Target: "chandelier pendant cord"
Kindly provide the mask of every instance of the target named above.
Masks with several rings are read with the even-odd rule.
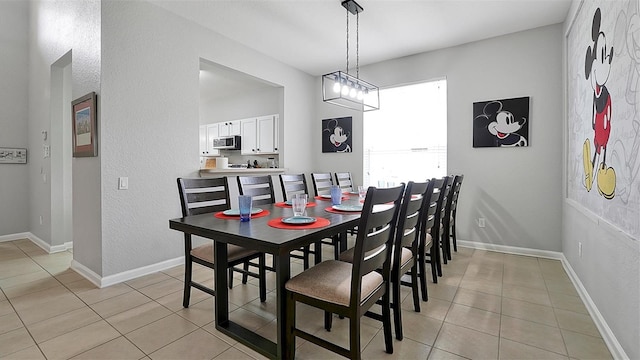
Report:
[[[347,33],[346,40],[346,72],[348,75],[349,69],[349,11],[347,11],[346,14],[346,35]]]
[[[359,78],[359,11],[356,15],[356,77]]]

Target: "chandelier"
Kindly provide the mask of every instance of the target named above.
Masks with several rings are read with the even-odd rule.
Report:
[[[344,0],[341,4],[347,11],[347,38],[346,67],[345,71],[335,71],[322,76],[323,101],[348,108],[361,111],[370,111],[379,109],[379,88],[374,85],[359,78],[359,13],[364,10],[355,0]],[[355,76],[348,73],[349,69],[349,19],[350,13],[356,16],[356,72]]]

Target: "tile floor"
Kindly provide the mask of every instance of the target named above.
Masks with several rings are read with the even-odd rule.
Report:
[[[264,357],[215,330],[213,323],[213,299],[206,294],[193,289],[190,309],[181,306],[183,266],[177,267],[100,290],[70,269],[72,252],[47,254],[27,239],[0,243],[0,359],[251,359]],[[419,313],[414,312],[410,292],[404,289],[403,315],[404,341],[394,341],[394,355],[385,354],[380,323],[364,317],[362,329],[363,359],[611,359],[610,353],[559,261],[460,248],[452,262],[444,266],[444,277],[436,284],[429,283],[430,298]],[[272,339],[275,332],[274,295],[270,292],[266,303],[259,303],[257,283],[254,279],[244,286],[238,280],[230,294],[231,318]],[[347,320],[335,319],[332,332],[322,330],[322,312],[302,306],[298,311],[298,323],[300,327],[343,345],[347,344]],[[303,340],[297,340],[296,359],[323,359],[339,357]],[[199,267],[194,276],[201,281],[212,281],[211,271]],[[293,273],[301,271],[301,263],[292,263]],[[273,289],[274,277],[271,273],[268,282]],[[331,257],[331,250],[327,247],[326,256]]]

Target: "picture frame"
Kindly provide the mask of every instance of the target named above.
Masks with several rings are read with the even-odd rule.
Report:
[[[73,157],[93,157],[97,156],[97,96],[94,91],[73,101],[72,102],[72,127]]]
[[[322,153],[352,153],[352,117],[331,118],[322,120]]]
[[[27,148],[6,148],[0,147],[0,164],[27,164]]]

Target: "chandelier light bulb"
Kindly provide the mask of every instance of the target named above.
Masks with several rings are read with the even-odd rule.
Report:
[[[359,100],[363,100],[364,96],[364,94],[362,90],[361,90],[359,91],[358,91],[357,95],[357,99]]]
[[[341,89],[341,86],[339,82],[337,81],[336,81],[333,86],[333,90],[335,93],[339,93]]]
[[[347,96],[349,94],[350,90],[349,86],[345,84],[345,85],[342,86],[342,92],[341,92],[343,96]]]
[[[349,95],[351,98],[355,98],[357,94],[357,92],[355,88],[351,88],[350,91]]]

